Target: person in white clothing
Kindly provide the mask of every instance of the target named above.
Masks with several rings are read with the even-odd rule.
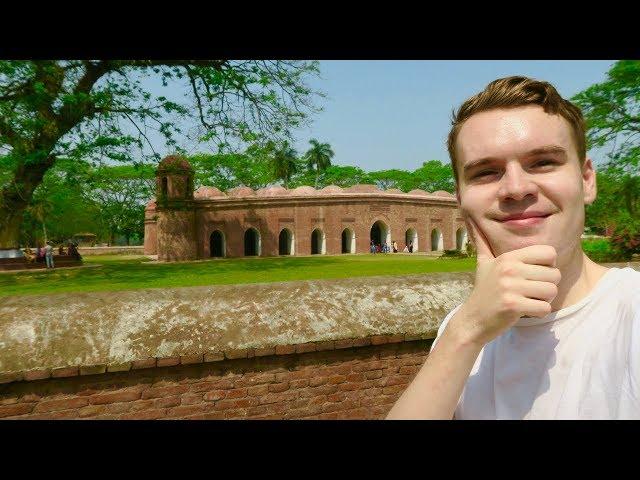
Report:
[[[584,226],[584,207],[596,199],[596,179],[591,159],[586,156],[585,122],[579,108],[561,97],[551,84],[523,77],[509,77],[492,81],[483,91],[465,101],[454,115],[448,146],[455,178],[458,204],[478,253],[474,288],[464,303],[455,307],[443,320],[424,365],[387,415],[390,419],[640,419],[640,273],[631,268],[607,268],[591,261],[581,250],[581,236]]]

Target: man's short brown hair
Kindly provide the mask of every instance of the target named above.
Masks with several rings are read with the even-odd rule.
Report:
[[[569,101],[562,98],[553,85],[549,83],[520,76],[512,76],[495,80],[488,84],[483,91],[466,100],[452,116],[452,128],[448,136],[447,146],[456,183],[458,183],[457,162],[455,147],[458,134],[465,121],[475,114],[488,110],[520,107],[530,105],[540,105],[546,113],[560,115],[568,121],[571,126],[580,161],[584,162],[586,158],[586,131],[584,119],[580,108]]]

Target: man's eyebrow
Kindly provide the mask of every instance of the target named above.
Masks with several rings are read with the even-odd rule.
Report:
[[[526,157],[544,154],[561,154],[566,155],[566,149],[562,147],[555,145],[549,145],[547,146],[539,147],[524,153],[520,157]],[[464,173],[471,169],[482,166],[488,163],[501,160],[499,157],[484,157],[479,159],[471,161],[464,165],[463,169]]]

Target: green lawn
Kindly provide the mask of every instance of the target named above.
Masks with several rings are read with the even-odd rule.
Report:
[[[0,273],[0,296],[37,294],[63,292],[111,291],[163,287],[178,287],[223,284],[257,283],[315,279],[326,279],[368,276],[417,274],[433,272],[468,271],[475,269],[475,259],[441,259],[420,255],[384,255],[380,254],[304,257],[238,258],[176,263],[151,263],[145,256],[85,256],[85,265],[98,265],[93,268],[63,269],[52,271],[9,273]]]

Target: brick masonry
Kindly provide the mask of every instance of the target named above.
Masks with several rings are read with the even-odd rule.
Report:
[[[398,342],[392,335],[384,342],[377,344],[352,340],[350,345],[341,344],[321,351],[294,352],[220,360],[202,363],[182,363],[171,366],[152,366],[123,371],[7,383],[0,385],[0,418],[7,419],[383,419],[425,361],[432,340],[424,339]]]

